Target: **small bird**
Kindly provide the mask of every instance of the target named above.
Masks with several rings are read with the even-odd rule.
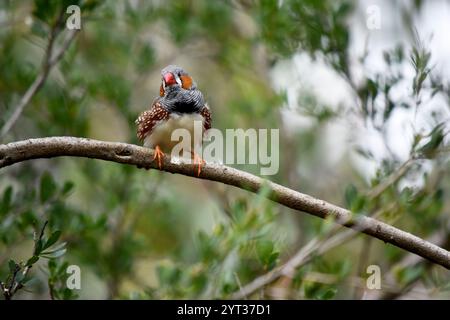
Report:
[[[190,151],[195,164],[198,164],[197,176],[200,175],[202,166],[205,162],[201,157],[194,152],[194,147],[202,144],[204,135],[211,127],[211,113],[207,104],[204,99],[203,95],[190,75],[179,66],[170,65],[161,70],[162,81],[159,92],[159,97],[155,98],[149,110],[142,112],[136,120],[137,128],[137,136],[139,140],[144,142],[144,147],[155,148],[154,160],[158,161],[158,165],[161,170],[162,166],[162,159],[164,156],[164,152],[171,152],[172,149],[179,141],[171,141],[171,135],[173,131],[178,128],[182,128],[186,129],[190,132],[191,137],[195,137],[194,132],[194,121],[202,121],[202,132],[200,141],[192,141]]]

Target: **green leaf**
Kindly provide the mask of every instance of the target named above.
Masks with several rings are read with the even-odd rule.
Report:
[[[317,298],[319,299],[326,300],[332,299],[336,294],[337,293],[337,289],[333,288],[320,293]]]
[[[258,256],[262,259],[263,258],[268,256],[272,253],[274,246],[273,247],[273,242],[269,240],[264,240],[258,242],[256,247]]]
[[[276,251],[272,253],[269,257],[267,262],[268,262],[267,264],[269,269],[272,269],[276,264],[277,260],[279,256],[279,252]]]
[[[16,270],[17,265],[15,261],[11,259],[10,259],[8,263],[10,273],[14,273]]]
[[[397,278],[400,283],[406,285],[411,283],[419,278],[423,275],[425,270],[424,270],[423,266],[417,266],[408,268],[404,268],[397,270],[396,270],[395,274]]]
[[[44,258],[51,259],[57,258],[63,256],[66,252],[67,251],[64,247],[63,249],[61,249],[53,251],[44,252],[40,255]]]
[[[160,265],[162,266],[158,266],[156,271],[159,281],[162,286],[172,286],[178,283],[181,278],[182,274],[181,270],[178,268],[174,266],[166,265]]]
[[[38,239],[36,242],[35,247],[34,255],[39,255],[42,251],[43,243],[42,239]]]
[[[42,175],[41,179],[40,188],[40,199],[42,203],[43,203],[49,200],[54,194],[57,188],[53,178],[48,172],[46,172]]]
[[[12,186],[8,186],[5,190],[3,196],[2,202],[0,204],[0,215],[2,215],[8,212],[10,209],[12,201],[12,194],[13,190]]]
[[[358,154],[368,159],[374,159],[374,157],[371,151],[368,150],[361,147],[356,147],[355,150]]]
[[[21,283],[25,276],[22,272],[20,272],[16,274],[15,280],[17,283]]]
[[[46,251],[47,253],[50,252],[58,251],[59,250],[65,248],[65,247],[67,243],[68,242],[63,242],[55,246],[48,251]]]
[[[49,260],[48,263],[48,268],[50,272],[50,274],[51,274],[55,273],[57,268],[57,264],[55,260]]]
[[[75,0],[76,1],[60,1],[38,0],[34,0],[34,6],[32,14],[36,18],[49,24],[53,24],[56,22],[60,12],[62,9],[65,13],[66,8],[71,4],[79,5],[79,1]]]
[[[273,268],[278,258],[279,254],[278,252],[274,251],[274,244],[272,241],[268,240],[263,240],[258,242],[257,241],[256,249],[259,260],[269,269]]]
[[[345,191],[345,203],[347,208],[354,213],[361,213],[362,210],[366,204],[366,200],[368,200],[364,196],[359,194],[357,189],[353,184],[349,184],[351,185],[348,185]]]
[[[417,151],[427,158],[432,158],[434,157],[437,150],[441,145],[443,143],[445,136],[444,130],[445,126],[445,123],[440,123],[434,128],[433,129],[429,135],[430,136],[430,140],[422,147]]]
[[[367,202],[367,198],[359,194],[353,202],[351,207],[350,208],[351,211],[355,213],[361,214],[364,212],[361,212],[364,208]]]
[[[356,188],[353,184],[349,184],[351,185],[348,185],[345,191],[345,203],[347,208],[350,208],[352,205],[358,194],[358,192]]]
[[[30,284],[36,281],[36,278],[30,277],[32,276],[26,275],[27,276],[24,275],[21,280],[21,284],[24,285],[28,283],[29,284]]]
[[[68,181],[64,183],[61,193],[63,194],[61,195],[66,195],[71,191],[72,191],[74,187],[74,183],[70,181]]]
[[[60,230],[56,230],[58,231],[53,232],[43,247],[42,250],[44,250],[48,248],[57,242],[61,234],[61,232]]]
[[[88,12],[93,10],[103,2],[99,0],[91,0],[89,1],[83,1],[81,7],[81,11],[84,12]]]
[[[37,262],[39,260],[39,256],[34,255],[30,258],[29,258],[25,265],[26,266],[30,266]]]
[[[75,293],[74,290],[72,290],[68,288],[64,288],[64,290],[62,292],[62,299],[66,300],[75,299],[78,297],[78,294]]]

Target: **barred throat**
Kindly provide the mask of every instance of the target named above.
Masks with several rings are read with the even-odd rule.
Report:
[[[161,98],[160,102],[163,104],[166,109],[172,112],[181,113],[193,113],[200,112],[204,105],[205,105],[205,101],[202,94],[199,90],[186,90],[178,88],[174,88],[166,92],[165,96]]]

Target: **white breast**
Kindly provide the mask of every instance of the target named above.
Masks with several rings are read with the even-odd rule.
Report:
[[[171,114],[169,119],[156,124],[151,134],[144,139],[144,146],[152,148],[156,147],[157,145],[161,148],[163,152],[170,153],[172,149],[180,141],[171,141],[171,137],[172,133],[175,129],[182,128],[186,129],[190,133],[191,141],[191,150],[202,143],[203,132],[203,117],[198,114]],[[202,125],[199,126],[201,130],[200,134],[194,135],[194,121],[199,121]]]

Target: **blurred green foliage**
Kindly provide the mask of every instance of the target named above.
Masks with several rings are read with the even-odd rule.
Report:
[[[302,93],[299,114],[317,121],[309,129],[293,134],[284,130],[280,113],[287,96],[273,89],[271,70],[274,65],[302,53],[323,61],[353,88],[357,102],[352,110],[381,133],[396,110],[420,108],[423,94],[449,94],[447,85],[432,75],[430,53],[420,41],[413,42],[411,49],[399,46],[383,54],[388,71],[365,75],[358,85],[352,76],[349,55],[350,38],[349,19],[356,9],[354,1],[273,0],[251,1],[93,1],[0,1],[0,128],[7,121],[21,97],[40,71],[49,35],[69,4],[79,4],[82,15],[82,29],[77,37],[2,143],[33,137],[67,135],[136,143],[134,120],[158,94],[160,69],[170,63],[180,64],[193,75],[212,108],[214,128],[281,128],[282,139],[280,147],[281,169],[273,180],[347,207],[357,214],[374,215],[424,237],[433,235],[445,225],[449,191],[448,160],[443,153],[448,126],[434,116],[426,133],[418,133],[412,138],[411,157],[415,164],[374,198],[368,194],[396,173],[402,162],[394,156],[386,156],[377,166],[376,174],[367,182],[345,158],[333,170],[342,174],[327,177],[325,188],[315,176],[327,155],[318,152],[323,130],[336,119],[350,122],[345,113],[325,105],[311,92]],[[92,298],[160,299],[181,298],[227,298],[258,276],[274,270],[312,239],[327,232],[321,219],[295,215],[258,195],[254,195],[208,182],[87,159],[53,159],[28,162],[0,170],[0,281],[9,286],[12,282],[20,286],[13,298],[50,298],[55,299]],[[285,289],[284,298],[329,299],[354,297],[354,290],[348,281],[352,276],[365,277],[359,268],[362,235],[321,256],[314,256],[309,263],[296,270],[294,278],[275,284]],[[374,241],[368,263],[375,263],[393,271],[400,287],[419,279],[444,291],[449,276],[421,265],[410,268],[395,267],[405,252]],[[406,76],[398,71],[407,62],[414,74],[409,95],[393,99],[391,92]],[[67,267],[72,264],[80,266],[82,272],[81,291],[66,288]],[[425,165],[432,168],[416,188],[404,187],[402,180],[422,174]],[[354,151],[364,158],[374,160],[369,148],[355,146]],[[270,288],[262,288],[251,297],[272,298]],[[61,46],[66,32],[63,27],[55,45]],[[257,172],[256,167],[242,166],[245,171]],[[19,277],[27,266],[32,266],[23,279]],[[35,237],[43,229],[42,237]]]

